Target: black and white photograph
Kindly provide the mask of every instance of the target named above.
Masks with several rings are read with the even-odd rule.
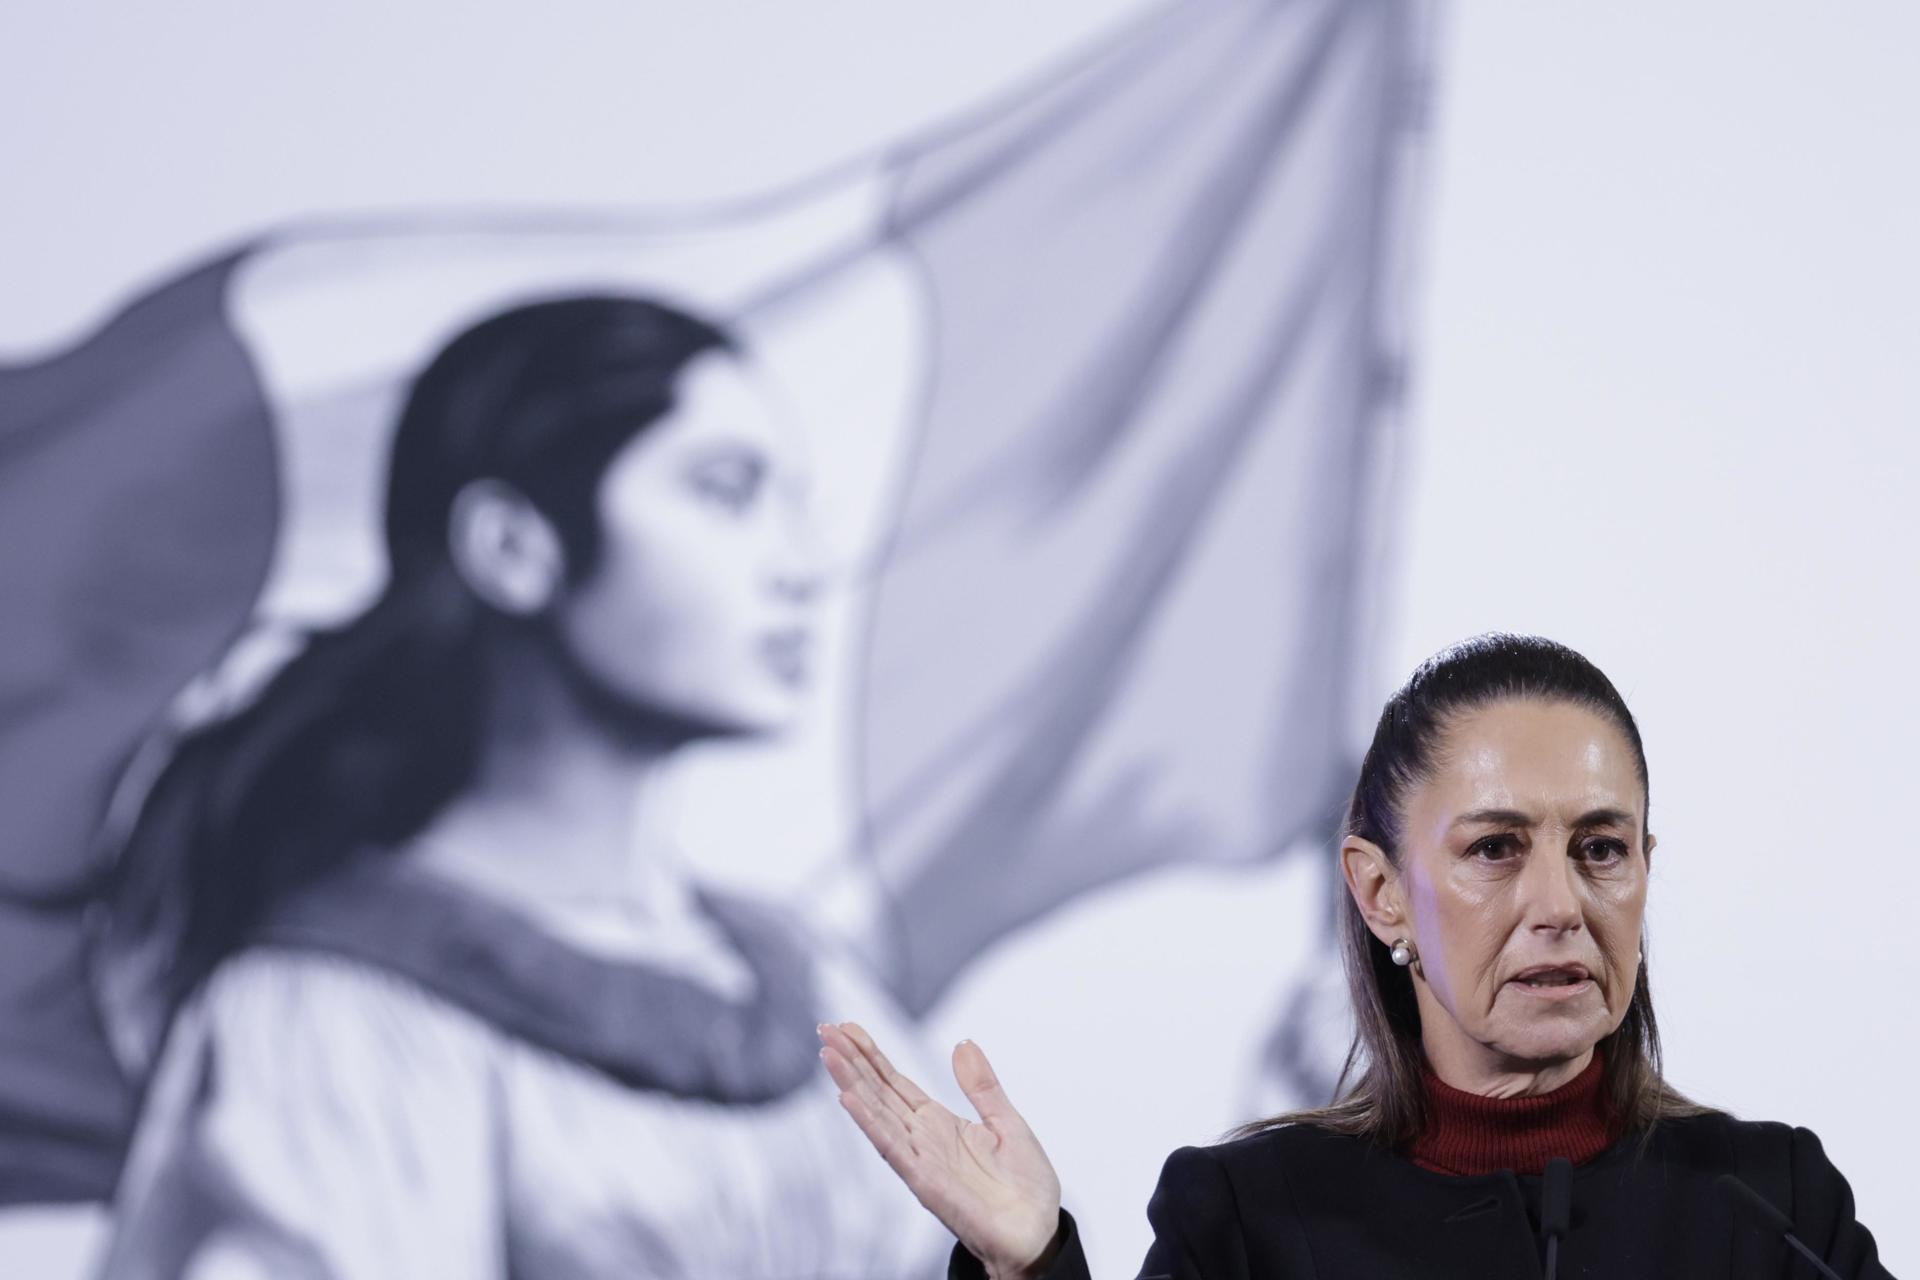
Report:
[[[1920,11],[1879,0],[1843,14],[1773,6],[1554,8],[1457,0],[1073,0],[1059,5],[449,4],[147,8],[84,0],[0,16],[0,133],[10,173],[0,239],[0,1275],[46,1280],[1225,1280],[1891,1276],[1920,1262],[1912,1087],[1920,1011],[1904,962],[1920,880],[1898,813],[1916,767],[1920,442],[1920,179],[1906,160]]]

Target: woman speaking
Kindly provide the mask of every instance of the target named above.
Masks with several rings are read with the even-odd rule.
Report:
[[[1385,705],[1350,802],[1339,852],[1347,895],[1339,939],[1357,1027],[1337,1103],[1244,1125],[1220,1145],[1180,1148],[1167,1159],[1147,1210],[1155,1234],[1140,1280],[1370,1277],[1887,1277],[1869,1231],[1855,1220],[1850,1189],[1808,1129],[1739,1119],[1684,1098],[1664,1082],[1642,936],[1650,857],[1647,765],[1636,723],[1608,678],[1576,652],[1540,638],[1490,634],[1448,650],[1423,665]],[[953,1276],[1085,1278],[1088,1266],[1049,1159],[971,1041],[955,1048],[953,1068],[980,1121],[958,1118],[895,1069],[862,1027],[822,1025],[823,1054],[848,1112],[908,1187],[956,1235]]]

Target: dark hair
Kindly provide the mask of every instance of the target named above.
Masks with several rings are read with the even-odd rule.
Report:
[[[121,854],[109,937],[151,949],[156,930],[167,936],[165,974],[148,973],[139,1019],[158,1026],[279,897],[320,877],[362,848],[396,845],[415,834],[474,777],[487,716],[481,640],[488,614],[451,562],[448,529],[454,497],[471,481],[488,477],[507,483],[538,507],[557,529],[571,582],[591,574],[602,548],[594,493],[618,450],[672,409],[681,371],[702,352],[738,350],[723,329],[657,302],[630,297],[584,296],[537,302],[496,314],[454,337],[412,384],[393,439],[384,513],[389,578],[376,604],[339,629],[317,633],[249,707],[182,740],[147,796]]]
[[[1644,750],[1635,720],[1610,680],[1585,657],[1565,646],[1537,636],[1487,633],[1454,645],[1424,662],[1386,702],[1348,805],[1343,834],[1371,841],[1398,865],[1406,793],[1431,775],[1447,731],[1459,716],[1498,701],[1524,699],[1569,703],[1590,710],[1615,724],[1630,745],[1644,793],[1649,779]],[[1339,942],[1356,1028],[1330,1106],[1253,1121],[1233,1131],[1239,1137],[1289,1123],[1309,1123],[1396,1147],[1418,1134],[1426,1118],[1420,1021],[1412,978],[1368,928],[1357,906],[1340,883]],[[1604,1058],[1606,1097],[1624,1131],[1647,1133],[1660,1117],[1707,1111],[1670,1088],[1662,1077],[1660,1048],[1644,943],[1635,988],[1621,1024],[1597,1046]]]

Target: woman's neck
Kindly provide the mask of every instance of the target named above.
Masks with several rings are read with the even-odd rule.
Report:
[[[1422,1044],[1429,1067],[1442,1082],[1462,1092],[1490,1098],[1512,1098],[1549,1093],[1578,1076],[1593,1059],[1593,1047],[1567,1059],[1518,1060],[1479,1044],[1461,1044],[1446,1036],[1426,1033],[1423,1028]]]
[[[1585,1068],[1557,1088],[1538,1094],[1499,1097],[1463,1091],[1446,1083],[1428,1066],[1423,1075],[1426,1119],[1404,1152],[1418,1166],[1452,1176],[1475,1176],[1506,1169],[1538,1175],[1557,1156],[1579,1165],[1594,1159],[1615,1143],[1622,1131],[1609,1103],[1602,1055],[1590,1051]]]
[[[421,866],[513,899],[618,901],[651,914],[676,915],[687,909],[692,897],[674,850],[671,766],[683,739],[620,732],[579,702],[542,656],[510,648],[495,657],[488,727],[472,781],[412,841],[407,855]]]
[[[663,779],[657,770],[594,780],[584,768],[566,772],[563,761],[550,756],[503,786],[473,788],[453,800],[410,842],[408,854],[418,865],[514,899],[619,901],[633,907],[670,914],[686,904],[687,891],[673,847],[661,828]]]

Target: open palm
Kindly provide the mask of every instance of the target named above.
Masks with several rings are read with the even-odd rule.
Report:
[[[1051,1163],[1027,1124],[1007,1098],[982,1051],[969,1040],[956,1047],[953,1057],[954,1077],[979,1114],[978,1123],[955,1115],[891,1065],[862,1027],[852,1022],[820,1026],[824,1060],[841,1093],[842,1105],[916,1197],[996,1276],[1036,1272],[1051,1258],[1059,1222],[1060,1184]]]

